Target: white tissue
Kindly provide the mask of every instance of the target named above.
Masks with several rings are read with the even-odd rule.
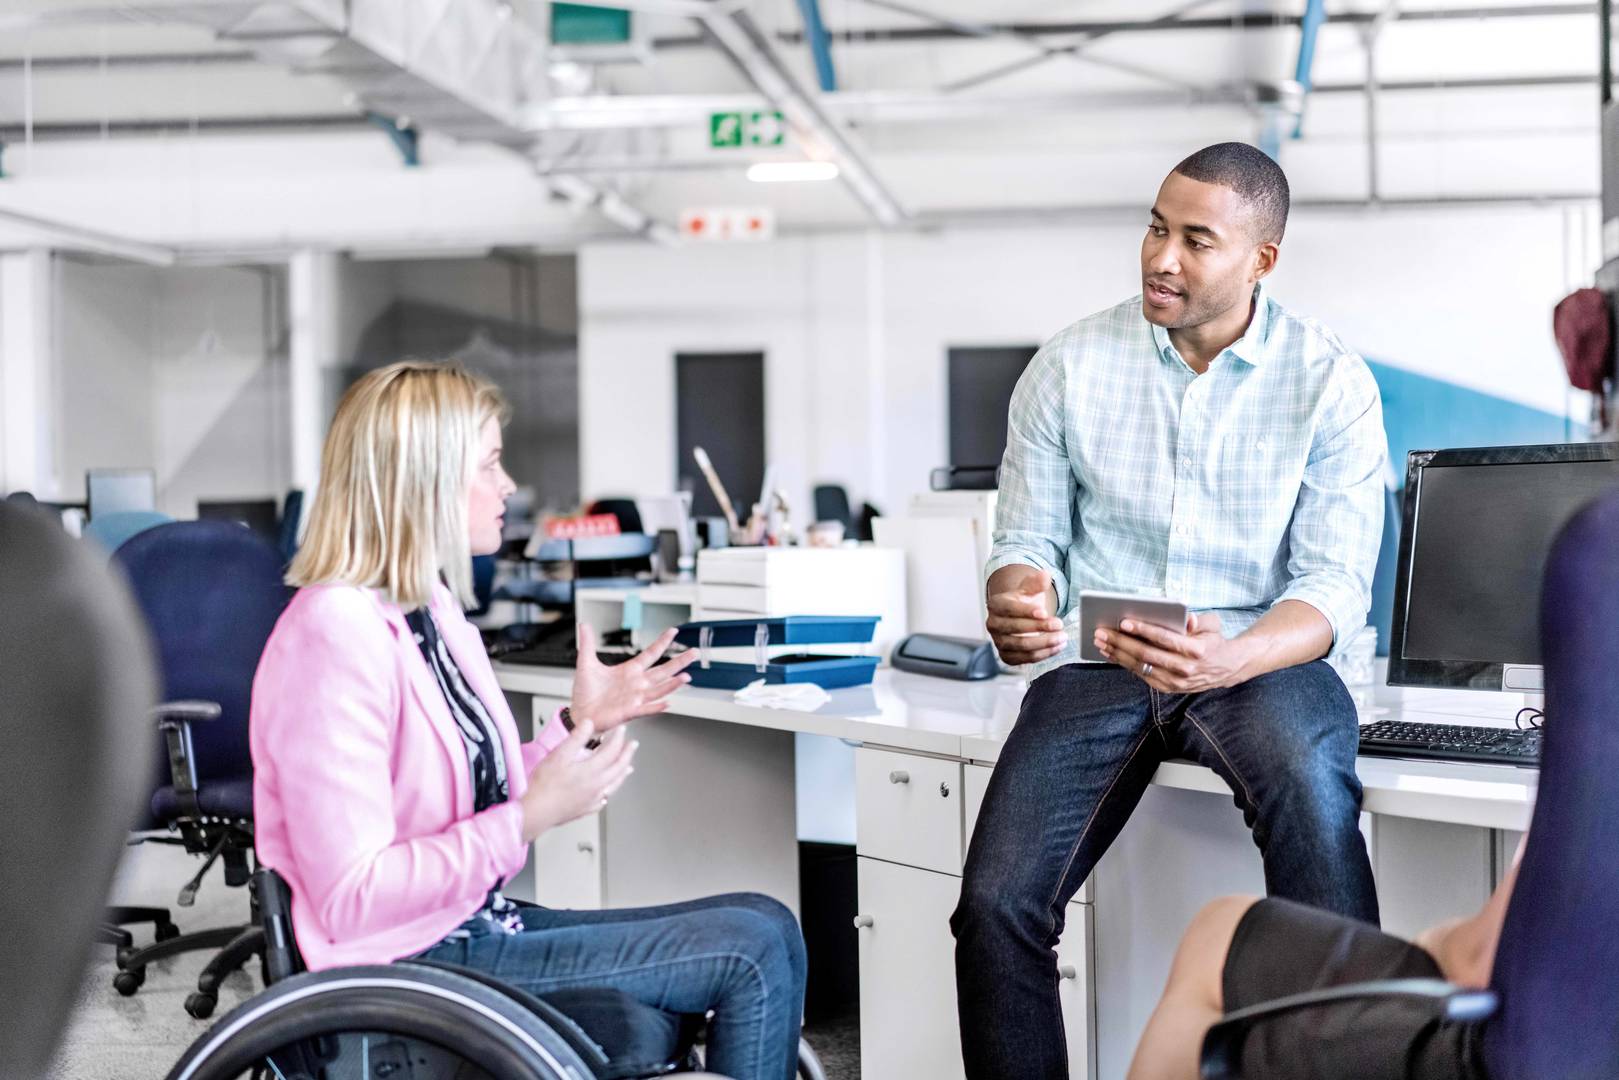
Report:
[[[762,678],[735,692],[734,701],[739,704],[765,708],[812,711],[832,700],[826,690],[812,683],[786,684],[769,684]]]

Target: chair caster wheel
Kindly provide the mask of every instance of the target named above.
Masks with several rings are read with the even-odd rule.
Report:
[[[199,991],[188,995],[184,1003],[185,1011],[195,1019],[206,1019],[211,1016],[217,1004],[217,997]]]
[[[134,995],[143,984],[145,980],[145,968],[135,968],[118,972],[114,978],[114,987],[119,994],[126,997]]]
[[[155,929],[155,935],[154,937],[156,942],[163,942],[180,936],[180,928],[175,924],[171,922],[168,923],[158,924]]]

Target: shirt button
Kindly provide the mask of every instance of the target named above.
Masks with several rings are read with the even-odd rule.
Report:
[[[1177,524],[1174,530],[1176,534],[1185,535],[1188,530],[1186,524]]]

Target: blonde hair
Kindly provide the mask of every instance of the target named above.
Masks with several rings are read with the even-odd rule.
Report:
[[[477,461],[481,429],[491,417],[503,424],[509,410],[495,385],[454,365],[405,360],[369,372],[350,387],[340,401],[325,440],[320,478],[303,544],[288,571],[287,580],[291,585],[344,584],[377,589],[407,611],[426,605],[440,576],[465,607],[473,606],[467,512],[469,488]]]

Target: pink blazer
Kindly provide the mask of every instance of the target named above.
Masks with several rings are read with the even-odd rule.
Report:
[[[479,908],[491,886],[511,879],[526,862],[519,801],[532,766],[567,736],[558,716],[553,716],[533,742],[520,746],[514,722],[479,638],[447,588],[437,587],[430,608],[452,657],[498,726],[508,761],[509,801],[474,815],[467,755],[447,704],[404,619],[404,612],[372,590],[345,586],[314,586],[299,590],[273,630],[255,675],[250,716],[256,843],[259,860],[280,872],[291,885],[293,926],[309,968],[392,961],[435,944]]]

